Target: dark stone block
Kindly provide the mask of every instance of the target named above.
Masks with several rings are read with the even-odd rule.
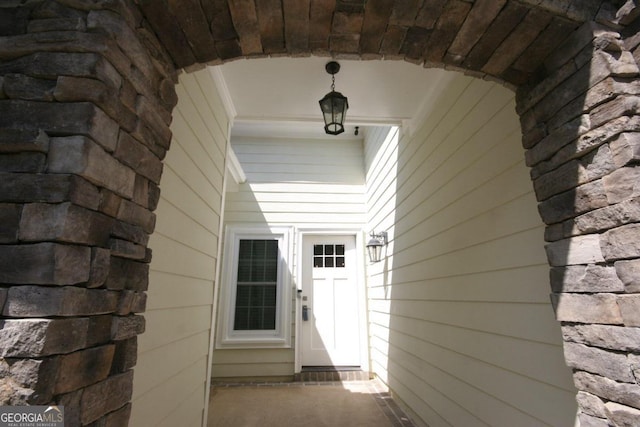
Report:
[[[52,243],[41,243],[25,245],[0,245],[0,283],[65,285],[85,282],[89,279],[90,248],[81,246],[63,245]],[[11,301],[7,301],[8,306]]]
[[[62,138],[51,138],[48,171],[56,173],[74,173],[99,186],[104,187],[126,198],[131,198],[133,194],[135,172],[121,163],[101,147],[88,138],[80,136],[73,136]]]
[[[27,27],[30,10],[30,8],[22,7],[12,7],[4,8],[0,8],[0,36],[9,36],[27,33]]]
[[[109,375],[115,351],[115,345],[106,345],[72,353],[58,358],[58,371],[55,386],[54,393],[57,394],[67,393],[87,386],[103,380]]]
[[[86,31],[86,23],[82,18],[72,19],[42,19],[30,21],[28,25],[28,32],[32,33],[54,31]]]
[[[575,217],[580,214],[596,209],[608,206],[608,201],[601,181],[595,181],[554,196],[540,203],[538,207],[541,217],[546,224],[553,224]]]
[[[111,333],[112,315],[101,315],[99,316],[92,316],[88,318],[87,347],[104,344],[110,342],[111,338]]]
[[[146,311],[147,297],[147,292],[135,292],[133,300],[131,304],[131,313],[142,313]]]
[[[112,217],[116,217],[120,206],[121,201],[121,197],[106,189],[101,189],[101,199],[99,209],[102,212]]]
[[[110,260],[111,258],[109,249],[97,248],[92,248],[91,269],[89,281],[87,283],[87,287],[91,288],[103,286],[108,276],[110,267]]]
[[[605,176],[616,170],[608,145],[603,145],[588,153],[580,159],[573,160],[557,168],[538,177],[534,181],[534,186],[538,199],[545,200],[552,196]]]
[[[139,174],[149,179],[157,184],[159,184],[163,166],[159,157],[142,144],[125,132],[121,132],[116,150],[114,156],[125,164],[129,166]]]
[[[138,93],[133,85],[127,80],[123,80],[121,84],[119,92],[119,96],[120,102],[122,102],[126,107],[132,111],[135,111],[136,101]]]
[[[134,313],[141,313],[145,311],[147,298],[147,294],[144,292],[137,292],[127,290],[120,292],[120,297],[116,314],[122,316],[128,315]]]
[[[7,298],[8,290],[9,289],[4,288],[0,288],[0,309],[3,309]]]
[[[123,316],[131,314],[131,307],[135,296],[135,292],[126,290],[119,292],[119,298],[118,305],[117,309],[115,313],[116,315]]]
[[[141,206],[127,200],[122,200],[118,213],[117,218],[128,223],[140,226],[146,232],[150,234],[152,233],[155,227],[155,223],[156,217],[151,211]]]
[[[93,210],[97,210],[100,203],[100,196],[98,188],[83,178],[72,175],[70,177],[70,184],[69,201],[74,204]]]
[[[20,203],[29,202],[35,202],[58,203],[70,200],[74,188],[75,180],[72,176],[59,174],[24,174],[0,172],[0,180],[3,184],[0,188],[0,200],[8,202],[16,202]]]
[[[22,211],[22,204],[0,203],[0,243],[13,243],[17,242],[20,218]]]
[[[108,151],[113,151],[116,145],[119,129],[118,124],[92,103],[84,102],[71,103],[41,102],[36,102],[20,100],[0,100],[0,128],[22,128],[34,130],[44,129],[51,136],[82,135],[91,137]],[[30,119],[25,121],[26,116]]]
[[[4,185],[0,186],[0,200],[19,203],[32,202],[61,203],[60,202],[70,201],[78,205],[92,209],[96,209],[99,204],[99,194],[97,188],[81,178],[72,175],[56,174],[25,174],[0,172],[0,180]]]
[[[100,78],[100,80],[112,82],[115,88],[119,86],[120,77],[112,76],[100,55],[92,53],[52,52],[37,52],[11,61],[7,61],[0,64],[0,74],[7,73],[19,73],[41,78],[57,79],[61,75],[96,77]]]
[[[99,80],[90,78],[62,76],[58,78],[54,93],[55,99],[62,102],[74,102],[89,101],[97,105],[123,128],[127,131],[133,131],[136,121],[136,116],[134,112],[123,105],[118,97],[113,96],[114,90],[120,89],[111,87]]]
[[[3,91],[8,98],[15,99],[42,101],[53,101],[53,90],[56,84],[54,80],[39,79],[20,74],[8,74],[4,76]]]
[[[45,171],[46,165],[46,155],[42,153],[34,153],[24,152],[26,153],[6,154],[0,155],[0,171],[5,172],[36,173],[41,173]]]
[[[147,207],[152,212],[156,210],[159,202],[161,193],[159,186],[153,183],[149,183],[148,194],[148,203]]]
[[[146,254],[145,247],[131,242],[119,239],[111,238],[110,241],[110,246],[111,254],[116,257],[127,258],[137,260],[143,260]]]
[[[135,261],[118,257],[112,257],[109,277],[107,279],[106,284],[107,288],[116,290],[127,289],[137,291],[142,291],[147,290],[149,281],[149,264]]]
[[[92,10],[87,17],[87,27],[107,34],[111,39],[115,41],[131,63],[135,69],[139,70],[152,88],[158,85],[161,78],[158,71],[154,66],[148,50],[143,44],[134,29],[136,25],[131,26],[120,16],[110,11],[102,10]]]
[[[140,245],[146,246],[149,240],[149,236],[142,228],[138,226],[125,223],[121,221],[116,221],[111,231],[111,235],[115,237],[139,244]]]
[[[103,214],[68,203],[56,204],[34,203],[25,205],[20,224],[20,239],[26,241],[56,241],[86,244],[100,246],[106,246],[109,238],[109,233],[112,227],[114,219]]]
[[[168,111],[170,111],[177,105],[178,99],[175,88],[175,82],[171,79],[165,79],[160,83],[159,90],[159,95],[161,100]],[[241,52],[238,44],[234,40],[234,45],[235,47],[234,52],[238,54]],[[216,43],[216,48],[218,45]]]
[[[131,413],[132,408],[132,404],[127,404],[121,408],[106,415],[101,421],[102,422],[101,426],[108,427],[119,427],[123,426],[128,425]]]
[[[110,313],[114,312],[117,306],[118,296],[116,292],[104,290],[87,289],[67,286],[63,287],[19,286],[10,287],[5,305],[3,315],[10,317],[35,317],[58,316],[78,316]]]
[[[56,403],[59,405],[64,406],[65,424],[68,424],[70,426],[81,426],[80,417],[80,401],[82,394],[82,390],[74,391],[73,392],[57,396],[56,399]]]
[[[47,134],[41,130],[4,129],[0,133],[0,153],[11,153],[34,152],[39,152],[44,153],[48,152],[49,146],[49,138]]]
[[[148,209],[149,195],[149,187],[150,181],[146,178],[141,175],[136,175],[134,189],[133,202]]]
[[[553,158],[563,147],[568,146],[579,136],[585,133],[589,130],[589,123],[585,116],[581,116],[552,131],[544,138],[529,150],[525,152],[525,158],[528,166],[534,166]],[[566,161],[571,159],[564,159]]]
[[[145,329],[145,320],[143,316],[137,315],[129,315],[127,316],[114,316],[111,329],[111,335],[113,340],[117,341],[136,337],[138,335],[143,333]]]
[[[103,381],[88,387],[84,391],[81,400],[81,419],[82,425],[88,424],[98,419],[127,405],[130,400],[132,395],[133,371],[131,370],[124,373],[112,376]],[[111,397],[105,400],[105,396]]]
[[[152,253],[153,253],[152,249],[147,247],[145,251],[145,257],[143,260],[143,262],[150,263],[152,259]]]
[[[76,9],[64,6],[58,2],[49,1],[45,1],[34,10],[32,14],[32,18],[40,19],[63,18],[71,19],[76,18],[74,19],[84,18],[86,14]]]
[[[137,337],[133,337],[125,340],[117,341],[115,345],[115,352],[112,367],[111,374],[115,374],[125,372],[135,366],[137,362]]]

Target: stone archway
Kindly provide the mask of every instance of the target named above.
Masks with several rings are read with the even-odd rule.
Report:
[[[136,360],[136,336],[144,331],[145,292],[148,282],[148,236],[153,232],[162,160],[171,140],[169,125],[175,101],[176,70],[243,57],[314,54],[368,59],[393,58],[430,66],[442,66],[481,78],[496,79],[516,89],[525,150],[546,231],[553,298],[565,341],[566,362],[574,369],[582,423],[621,423],[638,416],[640,396],[638,378],[640,330],[638,192],[638,65],[637,9],[632,2],[586,2],[574,7],[563,1],[496,1],[470,3],[462,0],[401,2],[385,1],[188,1],[190,8],[177,1],[127,0],[37,0],[0,7],[0,203],[0,304],[3,308],[0,335],[3,404],[64,403],[82,426],[99,420],[124,426],[129,415],[133,365]]]

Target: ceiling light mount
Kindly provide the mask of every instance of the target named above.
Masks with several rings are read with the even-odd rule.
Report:
[[[335,75],[340,71],[340,64],[335,61],[330,61],[325,65],[325,69],[332,77],[331,91],[322,98],[319,102],[325,124],[324,128],[326,133],[332,135],[337,135],[344,132],[344,121],[346,117],[346,112],[348,108],[348,99],[339,92],[335,91]]]
[[[334,61],[330,61],[325,65],[325,69],[327,73],[331,74],[332,76],[338,73],[340,69],[340,65],[338,62]]]

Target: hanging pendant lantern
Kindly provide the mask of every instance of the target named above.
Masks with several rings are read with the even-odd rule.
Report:
[[[344,132],[344,121],[346,117],[346,112],[348,108],[348,99],[339,92],[335,92],[335,74],[340,70],[340,66],[336,61],[332,61],[326,64],[325,68],[327,72],[332,75],[332,80],[331,91],[322,98],[319,102],[323,116],[325,125],[324,128],[326,133],[332,135],[337,135]]]

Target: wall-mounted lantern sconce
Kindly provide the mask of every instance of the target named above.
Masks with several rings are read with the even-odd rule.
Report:
[[[366,246],[370,262],[373,263],[379,262],[382,258],[382,251],[383,247],[387,245],[387,232],[383,231],[376,234],[373,230],[370,234],[371,238],[368,242]]]
[[[346,112],[348,108],[348,99],[339,92],[335,92],[335,74],[340,70],[340,66],[336,61],[332,61],[326,64],[325,68],[327,72],[332,75],[332,80],[331,91],[322,98],[319,102],[323,116],[325,125],[324,128],[326,133],[332,135],[337,135],[344,132],[344,121],[346,117]]]

